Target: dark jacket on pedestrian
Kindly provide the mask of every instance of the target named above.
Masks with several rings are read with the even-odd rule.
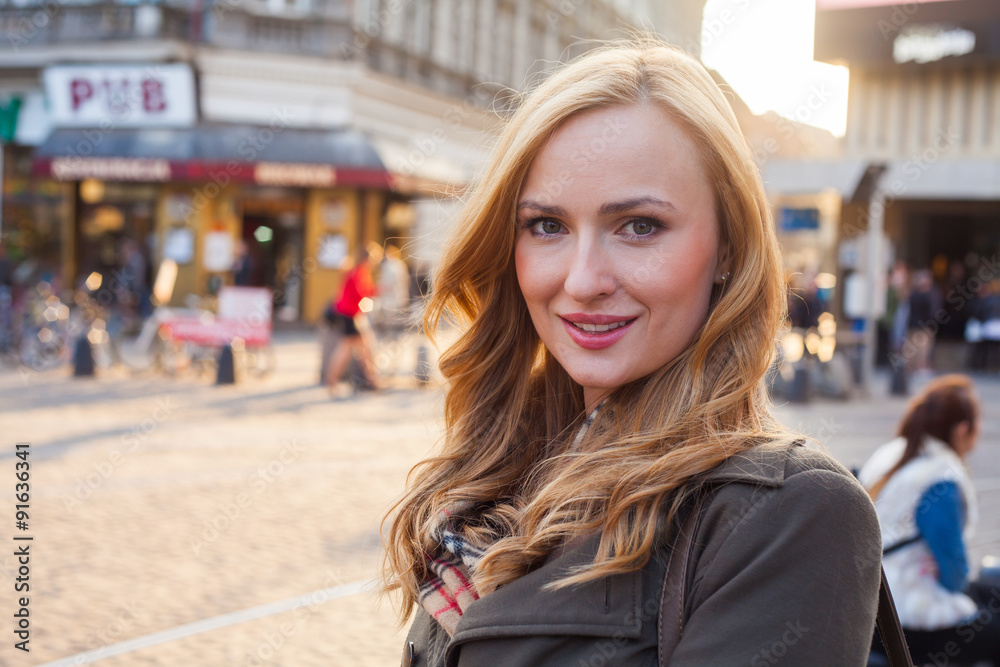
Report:
[[[565,575],[567,568],[593,561],[599,537],[595,536],[550,557],[541,567],[472,603],[451,637],[420,607],[403,648],[403,665],[426,667],[653,667],[658,665],[657,648],[661,622],[682,624],[683,632],[669,664],[704,667],[719,665],[842,667],[865,665],[873,633],[880,579],[881,535],[873,504],[852,475],[826,454],[803,446],[766,444],[734,456],[705,476],[707,498],[694,539],[686,579],[683,618],[659,617],[669,547],[661,548],[643,569],[552,591],[542,591],[542,586]]]

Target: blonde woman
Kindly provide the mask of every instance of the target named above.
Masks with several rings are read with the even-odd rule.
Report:
[[[524,98],[507,124],[485,173],[472,192],[437,274],[426,323],[431,331],[443,315],[464,326],[464,334],[440,359],[448,383],[443,450],[415,468],[387,530],[385,589],[401,593],[404,618],[416,609],[403,653],[404,664],[437,666],[720,665],[862,665],[871,641],[879,589],[879,529],[871,500],[850,474],[825,454],[804,447],[771,416],[764,383],[785,305],[781,262],[769,208],[752,155],[723,94],[697,61],[656,41],[637,41],[595,49],[555,73]]]

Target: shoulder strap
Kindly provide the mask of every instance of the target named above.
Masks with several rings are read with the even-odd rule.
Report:
[[[923,537],[919,534],[917,535],[897,542],[883,550],[883,557],[888,555],[912,544],[919,542]]]
[[[658,664],[663,667],[668,665],[674,651],[679,644],[683,630],[687,573],[693,545],[693,540],[701,521],[703,499],[697,502],[683,521],[669,555],[659,609],[658,648]],[[881,576],[876,625],[889,660],[890,667],[913,667],[913,665],[884,572],[881,569]]]
[[[882,568],[876,625],[889,660],[890,667],[913,667],[912,661],[902,628],[900,624],[885,574]]]
[[[673,653],[680,641],[684,623],[684,607],[688,566],[692,552],[693,540],[701,522],[703,499],[699,499],[690,510],[680,526],[669,555],[659,609],[658,650],[658,665],[663,666],[668,664]]]

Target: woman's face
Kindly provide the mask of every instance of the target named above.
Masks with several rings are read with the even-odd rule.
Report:
[[[965,457],[975,448],[978,438],[980,430],[980,422],[978,418],[973,421],[963,421],[953,427],[951,442],[953,448],[960,457]]]
[[[713,282],[720,282],[719,231],[712,188],[693,143],[669,117],[652,104],[591,110],[574,117],[556,130],[531,165],[517,203],[516,274],[530,314],[542,342],[575,381],[583,386],[588,410],[617,387],[650,374],[680,354],[705,321]]]

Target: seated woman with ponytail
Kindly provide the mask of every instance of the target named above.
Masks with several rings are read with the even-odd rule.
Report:
[[[899,437],[879,447],[858,474],[874,500],[881,524],[884,549],[884,567],[898,613],[915,664],[971,665],[984,660],[1000,665],[1000,601],[995,586],[969,581],[968,543],[977,519],[976,495],[964,461],[975,445],[979,434],[980,408],[971,380],[963,375],[947,375],[931,381],[912,401],[899,427]]]
[[[881,547],[873,502],[847,470],[774,419],[764,384],[785,314],[784,273],[771,212],[753,156],[725,96],[700,63],[678,50],[651,39],[596,48],[560,69],[518,102],[480,179],[468,194],[436,274],[425,323],[431,332],[442,316],[462,332],[439,362],[447,383],[443,451],[416,466],[386,528],[384,590],[400,592],[403,621],[413,616],[402,664],[432,667],[556,667],[788,665],[841,667],[865,664],[877,613]]]

